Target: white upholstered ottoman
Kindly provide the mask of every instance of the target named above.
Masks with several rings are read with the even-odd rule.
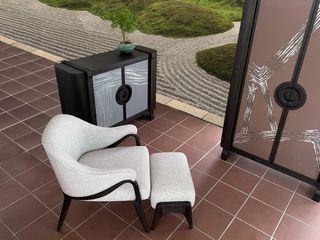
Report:
[[[151,168],[151,205],[155,210],[151,229],[154,230],[159,222],[161,217],[167,213],[176,212],[183,214],[187,218],[190,230],[193,226],[192,219],[192,210],[195,200],[195,191],[186,156],[182,153],[174,152],[168,153],[156,153],[151,156],[150,164]]]

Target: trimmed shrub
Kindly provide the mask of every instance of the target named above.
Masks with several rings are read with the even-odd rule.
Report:
[[[236,48],[236,44],[229,44],[218,47],[207,49],[199,52],[196,54],[196,58],[198,66],[205,70],[208,73],[217,77],[222,80],[230,82],[232,77],[232,71],[235,55]]]
[[[168,37],[192,37],[209,35],[224,32],[233,27],[233,23],[230,22],[220,14],[214,10],[195,4],[172,0],[168,1],[162,1],[151,4],[142,11],[138,18],[138,25],[140,30],[146,33],[160,35]]]

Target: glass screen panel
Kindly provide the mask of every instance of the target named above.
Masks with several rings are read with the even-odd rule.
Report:
[[[304,34],[313,1],[309,0],[304,1],[298,0],[262,0],[260,6],[255,33],[253,40],[251,54],[249,59],[249,63],[245,80],[233,146],[237,148],[266,160],[269,159],[282,110],[275,102],[274,95],[275,90],[280,83],[291,81]]]
[[[275,161],[278,164],[293,170],[316,180],[318,176],[320,167],[320,70],[319,66],[320,60],[320,49],[319,45],[320,41],[320,11],[318,11],[317,17],[310,40],[301,71],[298,82],[304,89],[307,95],[305,104],[299,109],[289,111],[288,115]]]

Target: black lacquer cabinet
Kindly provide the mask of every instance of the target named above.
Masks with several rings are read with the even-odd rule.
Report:
[[[62,111],[63,113],[73,115],[91,123],[107,127],[123,124],[142,116],[146,116],[150,119],[153,119],[155,106],[156,80],[156,70],[157,54],[156,50],[143,47],[137,46],[132,54],[122,54],[117,50],[107,52],[69,61],[63,61],[55,66]]]
[[[319,179],[320,165],[320,20],[319,0],[247,0],[245,5],[236,54],[227,108],[221,145],[223,147],[222,158],[226,159],[230,153],[234,152],[276,169],[318,187],[313,200],[320,201]]]

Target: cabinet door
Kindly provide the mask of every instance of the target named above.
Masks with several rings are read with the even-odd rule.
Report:
[[[114,70],[97,75],[93,76],[93,81],[94,95],[96,112],[97,126],[105,126],[109,127],[123,120],[123,106],[118,104],[116,101],[116,93],[118,89],[122,84],[121,70],[120,68]]]
[[[148,59],[140,62],[126,66],[125,69],[125,83],[131,87],[132,91],[132,95],[130,101],[126,105],[126,114],[128,118],[136,114],[148,109]]]
[[[305,56],[298,82],[304,89],[307,95],[305,104],[300,108],[296,110],[290,110],[285,124],[277,154],[275,160],[276,163],[290,169],[316,180],[318,178],[320,166],[320,70],[319,66],[320,62],[320,49],[319,45],[320,41],[320,13],[318,9],[316,21],[314,25],[307,51]]]
[[[278,85],[284,82],[290,82],[294,71],[305,30],[306,25],[311,9],[313,0],[261,0],[257,15],[256,25],[252,43],[251,53],[248,60],[248,65],[244,83],[240,107],[237,122],[233,145],[236,148],[256,156],[262,159],[269,160],[275,137],[282,112],[282,108],[275,103],[274,92]]]

